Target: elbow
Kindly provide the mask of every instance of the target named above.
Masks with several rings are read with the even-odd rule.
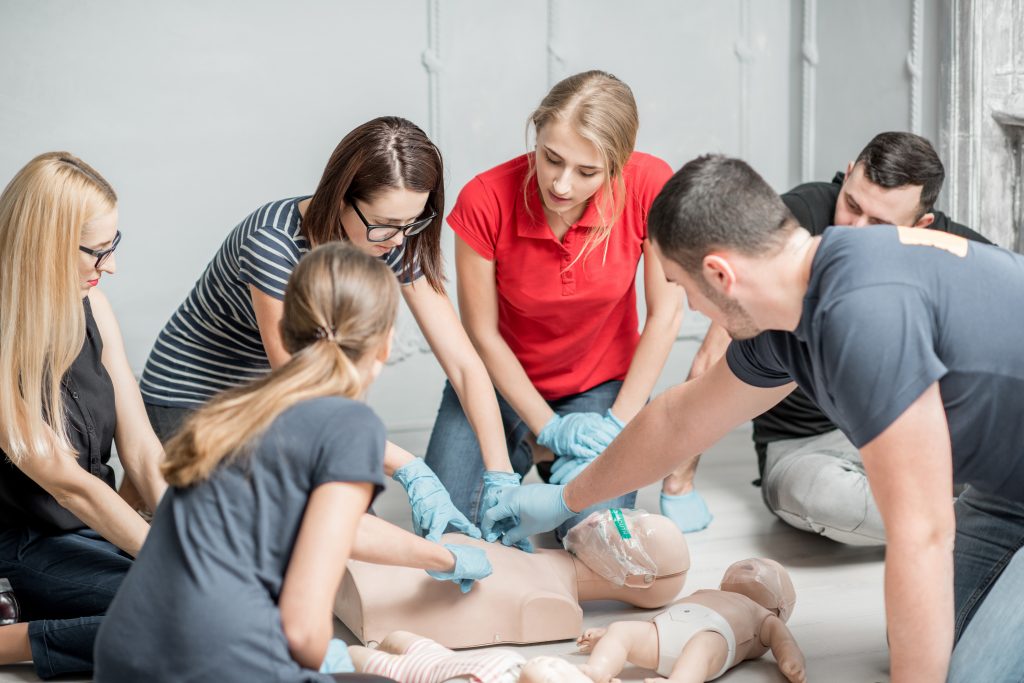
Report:
[[[90,505],[90,501],[86,491],[72,482],[66,483],[61,482],[47,487],[47,491],[56,501],[60,506],[74,514],[81,519],[82,511]]]
[[[649,328],[654,329],[661,329],[668,333],[676,335],[682,323],[684,315],[684,310],[680,301],[679,305],[673,306],[664,305],[656,308],[649,308],[646,318],[645,325],[645,330]]]
[[[318,670],[322,664],[330,638],[330,630],[313,625],[310,620],[299,617],[289,618],[282,612],[282,626],[290,652],[294,660],[302,666],[309,669]]]
[[[896,525],[891,529],[887,527],[886,532],[888,543],[893,552],[898,553],[900,548],[912,557],[920,557],[930,553],[945,555],[953,552],[956,536],[955,519],[951,505],[949,513],[929,518],[921,524]]]

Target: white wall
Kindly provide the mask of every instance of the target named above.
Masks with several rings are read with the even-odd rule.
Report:
[[[617,74],[633,87],[641,112],[640,149],[662,156],[675,168],[699,153],[715,151],[744,156],[781,192],[805,175],[828,180],[876,131],[911,127],[910,98],[916,91],[923,105],[921,131],[935,139],[940,58],[934,37],[946,12],[946,0],[873,0],[855,3],[809,0],[557,0],[508,3],[495,0],[388,0],[379,2],[183,0],[169,4],[124,0],[0,0],[0,179],[6,180],[37,152],[63,148],[82,156],[108,177],[120,194],[123,245],[118,254],[119,273],[104,285],[119,315],[133,367],[140,371],[153,339],[231,228],[254,208],[271,199],[311,192],[334,145],[351,127],[380,114],[399,114],[422,124],[441,146],[448,168],[449,207],[468,178],[526,149],[525,119],[552,82],[577,71],[599,67]],[[396,432],[431,423],[444,376],[405,314],[397,361],[375,386],[370,400]],[[703,327],[699,315],[689,314],[659,388],[683,379]],[[917,92],[907,69],[915,4],[923,15],[923,69]],[[805,41],[804,15],[814,17],[810,42]],[[814,68],[805,68],[807,51],[818,56]]]

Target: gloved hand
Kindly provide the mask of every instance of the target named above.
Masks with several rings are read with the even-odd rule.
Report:
[[[597,456],[558,456],[551,470],[549,482],[553,484],[567,484],[579,475]],[[615,416],[609,407],[605,414],[604,421],[609,434],[613,434],[613,439],[620,433],[626,424]]]
[[[427,571],[428,575],[439,580],[450,580],[459,585],[462,593],[468,593],[475,581],[489,576],[492,572],[492,568],[484,550],[470,546],[447,544],[443,545],[451,552],[455,559],[455,566],[452,571],[448,572]]]
[[[329,642],[325,658],[318,672],[326,674],[341,673],[348,673],[356,671],[348,650],[347,644],[340,639],[332,638]]]
[[[481,515],[498,503],[500,491],[520,485],[521,479],[519,474],[497,471],[485,471],[483,475],[483,488],[481,510]],[[510,520],[504,520],[496,525],[484,538],[487,542],[496,542],[514,523]],[[533,547],[528,538],[513,545],[526,552],[533,552]]]
[[[618,432],[600,413],[568,413],[563,416],[556,414],[551,417],[537,436],[537,444],[548,448],[558,456],[595,457],[609,445]]]
[[[541,484],[532,484],[527,486],[507,488],[499,493],[499,502],[485,513],[482,519],[481,526],[485,533],[491,533],[494,528],[504,520],[513,520],[514,527],[505,531],[501,542],[506,545],[514,545],[534,534],[551,530],[575,514],[565,503],[563,496],[564,486]]]
[[[588,457],[558,456],[551,469],[549,483],[561,485],[567,484],[579,475],[595,458]]]
[[[605,413],[604,419],[609,427],[614,430],[615,437],[625,428],[626,424],[613,414],[610,407]]]
[[[685,533],[699,531],[707,527],[713,519],[713,515],[709,511],[704,500],[696,489],[682,495],[670,495],[662,492],[660,496],[660,513],[669,518]]]
[[[438,542],[449,524],[457,530],[474,538],[481,538],[480,530],[467,519],[453,504],[449,494],[435,474],[421,458],[416,458],[394,472],[393,478],[405,488],[412,508],[412,524],[416,533],[434,542]]]

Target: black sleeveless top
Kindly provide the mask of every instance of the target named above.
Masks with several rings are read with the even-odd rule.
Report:
[[[89,298],[83,300],[86,327],[86,337],[81,351],[62,380],[61,388],[69,441],[77,453],[77,459],[80,466],[114,488],[114,473],[108,464],[116,423],[114,390],[109,376],[101,362],[102,341],[92,313]],[[86,525],[10,462],[0,449],[0,529],[30,526],[48,534],[83,529]]]

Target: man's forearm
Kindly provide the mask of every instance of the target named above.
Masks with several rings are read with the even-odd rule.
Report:
[[[666,437],[674,431],[667,419],[671,393],[684,387],[675,387],[655,399],[642,410],[637,415],[599,457],[568,485],[564,492],[565,503],[572,511],[580,511],[591,505],[620,496],[660,479],[681,463],[696,455],[677,442],[676,448],[670,448]]]
[[[925,683],[945,681],[953,642],[953,577],[952,538],[936,538],[926,544],[912,544],[890,538],[886,555],[885,588],[887,621],[891,658],[891,683],[910,681]]]
[[[635,490],[662,479],[677,467],[688,462],[715,443],[731,429],[768,409],[793,390],[792,384],[770,389],[757,388],[741,382],[722,359],[701,377],[669,389],[648,404],[599,457],[568,485],[564,492],[564,499],[569,508],[576,511]]]

